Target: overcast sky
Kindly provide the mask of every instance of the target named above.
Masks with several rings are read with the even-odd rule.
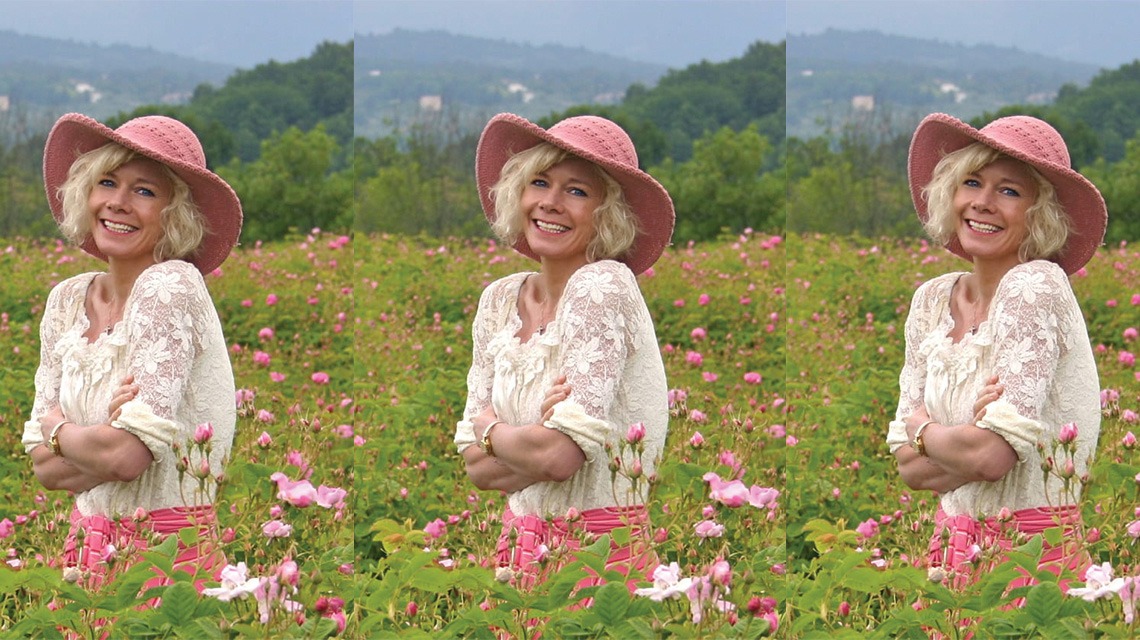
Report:
[[[420,30],[443,30],[453,33],[536,45],[557,44],[613,54],[635,60],[652,62],[678,68],[704,60],[722,61],[742,55],[749,45],[757,40],[774,43],[783,41],[785,32],[785,2],[768,0],[427,0],[416,2],[405,0],[357,0],[355,10],[355,30],[360,33],[387,33],[396,28]]]
[[[1140,57],[1140,0],[906,0],[790,0],[787,5],[787,29],[790,34],[818,33],[828,28],[852,30],[870,29],[887,33],[970,45],[983,43],[1011,47],[1073,61],[1096,64],[1108,68],[1115,68]]]
[[[0,0],[0,29],[100,45],[129,44],[185,55],[191,58],[249,68],[272,59],[284,62],[307,57],[319,43],[327,40],[345,42],[353,38],[352,1],[342,0]]]

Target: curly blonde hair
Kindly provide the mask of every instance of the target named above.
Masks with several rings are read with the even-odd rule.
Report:
[[[1034,180],[1037,188],[1037,199],[1026,211],[1027,234],[1018,251],[1020,261],[1025,262],[1036,259],[1049,259],[1055,257],[1065,245],[1070,234],[1074,233],[1069,217],[1057,197],[1055,187],[1033,166],[1009,156],[980,142],[975,142],[963,148],[945,155],[935,167],[931,180],[921,191],[926,200],[928,216],[922,226],[935,242],[945,245],[955,236],[958,221],[952,205],[955,192],[966,176],[976,172],[1002,158],[1010,158],[1025,167]]]
[[[542,142],[535,146],[515,154],[504,164],[498,181],[491,187],[490,192],[495,205],[495,217],[491,228],[504,243],[515,245],[527,223],[521,205],[521,195],[532,178],[566,159],[579,157],[550,143]],[[589,262],[605,259],[620,259],[628,253],[639,231],[636,216],[625,198],[621,185],[595,163],[589,162],[605,189],[603,201],[594,212],[594,236],[588,244],[586,256]]]
[[[154,258],[159,262],[170,259],[188,259],[195,254],[207,232],[205,219],[193,200],[189,186],[166,165],[113,142],[77,156],[69,169],[67,178],[57,191],[62,205],[61,231],[67,240],[81,246],[92,234],[93,219],[88,208],[88,200],[92,190],[101,177],[136,158],[145,158],[159,165],[172,188],[171,202],[161,211],[160,217],[163,233],[154,250]]]

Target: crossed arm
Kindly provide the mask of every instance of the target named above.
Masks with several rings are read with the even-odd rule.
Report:
[[[1017,453],[1002,436],[990,430],[975,426],[985,414],[985,406],[1000,398],[1005,389],[994,375],[981,390],[973,408],[975,415],[973,423],[954,425],[931,424],[922,432],[927,456],[922,456],[911,446],[900,446],[894,454],[898,463],[900,476],[911,489],[925,489],[943,493],[957,488],[967,483],[979,481],[994,482],[1005,476],[1018,461]],[[908,439],[913,441],[917,427],[931,419],[925,408],[921,407],[905,420]]]
[[[54,454],[47,444],[52,430],[66,419],[58,405],[39,418],[44,444],[33,448],[30,453],[36,478],[46,489],[82,492],[109,481],[130,481],[136,479],[152,463],[153,455],[138,437],[128,431],[110,426],[125,403],[137,395],[138,387],[133,384],[133,377],[127,376],[115,393],[110,404],[108,423],[93,425],[78,425],[68,422],[58,430],[57,436],[63,456]]]

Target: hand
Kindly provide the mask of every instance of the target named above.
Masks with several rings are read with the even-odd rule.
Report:
[[[922,406],[905,419],[906,425],[906,431],[908,440],[913,441],[918,427],[931,419],[926,409]]]
[[[572,390],[570,385],[566,384],[566,375],[559,375],[555,380],[553,386],[548,390],[544,399],[541,405],[541,411],[542,417],[539,423],[544,423],[553,416],[554,406],[560,402],[568,398]]]
[[[41,426],[42,440],[45,444],[49,441],[51,430],[62,421],[66,419],[61,409],[58,405],[53,407],[38,419]]]
[[[108,410],[109,422],[116,420],[121,415],[121,408],[123,405],[136,397],[138,392],[138,386],[134,384],[134,379],[132,375],[127,375],[121,380],[120,385],[113,394]]]
[[[1004,385],[1000,384],[998,377],[995,375],[986,380],[986,385],[979,392],[978,397],[974,405],[973,410],[975,415],[974,422],[976,425],[985,415],[987,406],[1001,397],[1004,392]]]

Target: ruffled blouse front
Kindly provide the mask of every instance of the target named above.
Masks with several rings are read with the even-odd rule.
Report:
[[[1073,462],[1077,477],[1087,471],[1096,447],[1100,425],[1099,382],[1085,323],[1065,273],[1055,263],[1039,260],[1015,266],[1000,281],[986,321],[956,344],[949,335],[953,328],[950,304],[952,289],[963,273],[948,273],[923,284],[914,295],[906,325],[906,360],[900,376],[900,398],[895,420],[891,422],[887,439],[891,452],[908,443],[904,419],[924,405],[931,418],[941,424],[973,424],[973,406],[988,377],[996,374],[1005,388],[1002,398],[989,405],[978,426],[1000,434],[1017,453],[1018,463],[998,482],[972,482],[941,496],[941,506],[948,515],[992,516],[1005,506],[1012,511],[1025,508],[1074,504],[1079,496],[1079,482],[1066,491],[1060,478],[1043,479],[1039,441],[1049,456],[1061,426],[1075,422],[1078,434]]]
[[[518,294],[529,273],[512,274],[489,285],[482,295],[473,326],[473,362],[467,378],[468,394],[463,420],[458,423],[454,440],[460,452],[476,443],[471,419],[491,404],[499,418],[513,425],[536,424],[541,418],[540,407],[548,389],[559,375],[565,375],[572,390],[570,398],[555,405],[554,416],[543,425],[569,435],[585,454],[586,463],[566,482],[540,482],[509,495],[509,507],[517,515],[564,516],[570,506],[583,510],[644,503],[644,493],[635,495],[625,477],[612,478],[606,444],[615,445],[633,422],[644,422],[646,432],[641,462],[646,475],[654,471],[664,445],[668,419],[667,386],[652,321],[633,274],[625,265],[608,259],[583,266],[569,279],[554,316],[543,334],[536,333],[525,342],[516,337],[523,324],[518,313]]]
[[[122,321],[90,343],[84,334],[90,326],[85,310],[86,294],[97,273],[79,274],[60,283],[49,294],[41,327],[41,361],[35,377],[36,395],[31,417],[25,424],[23,443],[27,452],[43,443],[39,417],[58,405],[68,419],[81,426],[107,423],[111,396],[124,377],[132,374],[140,393],[125,405],[111,426],[133,432],[149,449],[155,460],[138,478],[129,482],[106,482],[75,496],[81,515],[127,516],[140,507],[148,511],[169,507],[212,503],[212,489],[203,496],[191,472],[180,482],[176,464],[183,455],[189,455],[192,471],[200,459],[188,451],[187,443],[198,424],[211,423],[214,433],[209,461],[212,474],[220,473],[231,448],[236,418],[234,381],[220,322],[200,272],[188,262],[173,260],[156,264],[139,275],[125,304]]]

